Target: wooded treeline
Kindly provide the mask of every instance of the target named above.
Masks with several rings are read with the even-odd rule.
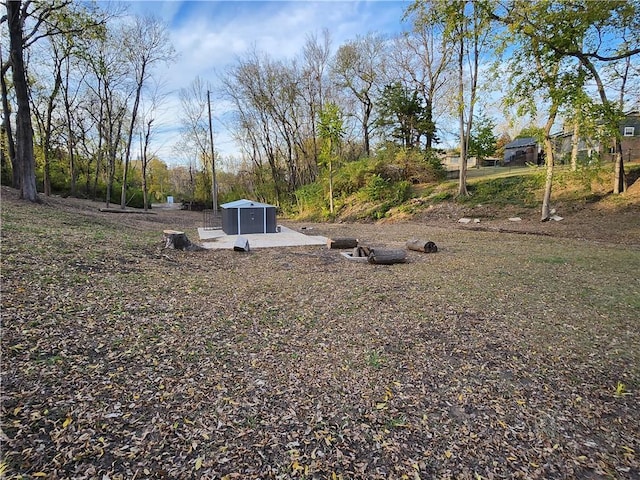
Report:
[[[494,124],[486,113],[491,104],[501,104],[508,118],[527,116],[540,124],[546,151],[548,189],[541,217],[548,218],[548,203],[553,175],[554,154],[550,144],[551,130],[561,117],[577,136],[589,136],[616,147],[615,193],[625,189],[619,123],[623,111],[637,105],[640,70],[636,61],[640,48],[640,9],[637,1],[442,1],[418,0],[409,6],[402,20],[406,32],[392,37],[373,32],[334,46],[330,31],[309,33],[296,58],[280,59],[253,47],[227,68],[213,89],[213,82],[198,77],[180,90],[182,132],[175,153],[186,166],[170,168],[152,154],[161,100],[168,92],[163,88],[160,67],[171,63],[175,55],[166,26],[156,19],[127,16],[122,12],[64,0],[42,1],[5,1],[6,13],[2,18],[2,181],[20,188],[23,199],[36,201],[39,190],[47,195],[54,191],[105,199],[108,205],[115,197],[123,208],[128,204],[146,205],[151,197],[161,201],[168,193],[187,200],[212,201],[214,164],[218,170],[216,185],[219,201],[246,196],[278,204],[292,204],[313,193],[326,200],[327,208],[333,213],[335,195],[366,186],[374,193],[384,186],[403,196],[410,184],[441,178],[436,150],[440,137],[455,134],[459,140],[460,170],[459,195],[466,195],[466,168],[468,156],[490,154]],[[232,160],[215,158],[209,135],[208,112],[210,94],[234,106],[232,131],[240,151]]]

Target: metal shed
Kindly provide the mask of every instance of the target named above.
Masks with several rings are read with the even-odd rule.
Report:
[[[261,233],[276,233],[276,207],[271,205],[255,202],[246,199],[242,199],[232,202],[226,203],[221,205],[222,211],[222,230],[228,235],[235,235]]]

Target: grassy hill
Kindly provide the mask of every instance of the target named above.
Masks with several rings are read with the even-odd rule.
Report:
[[[458,180],[454,180],[406,185],[391,182],[380,184],[377,190],[368,181],[359,189],[337,198],[334,219],[340,221],[361,221],[405,219],[423,215],[429,209],[446,206],[448,210],[458,211],[462,216],[469,208],[484,206],[491,209],[490,216],[499,215],[501,210],[512,211],[516,209],[533,212],[540,208],[544,188],[545,168],[525,167],[509,169],[505,168],[486,167],[469,170],[468,187],[470,195],[466,197],[457,197]],[[612,195],[612,164],[593,168],[584,168],[574,172],[565,167],[556,167],[552,195],[552,204],[559,206],[569,206],[573,209],[593,206],[624,209],[640,206],[640,184],[636,181],[640,176],[640,164],[629,164],[626,169],[629,186],[628,192],[623,195]],[[323,196],[319,201],[306,204],[296,217],[300,220],[314,220],[331,219]],[[406,191],[399,191],[403,186]]]

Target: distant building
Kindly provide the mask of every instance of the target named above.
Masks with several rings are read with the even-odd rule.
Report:
[[[619,126],[621,137],[621,144],[623,157],[625,161],[635,161],[640,160],[640,111],[634,110],[626,113]],[[578,140],[578,160],[585,160],[595,154],[599,155],[601,159],[613,161],[615,157],[614,146],[610,141],[602,142],[588,138],[580,137]],[[554,135],[555,153],[560,163],[569,163],[571,154],[573,130],[569,127]]]
[[[624,118],[620,123],[620,132],[622,136],[622,140],[621,144],[623,157],[625,161],[629,161],[640,160],[640,111],[634,110],[626,113]],[[614,153],[612,148],[609,148],[607,153]]]
[[[453,152],[449,152],[440,155],[441,163],[447,172],[459,172],[460,168],[460,154]],[[475,167],[477,162],[476,157],[467,157],[467,168],[471,168]],[[448,175],[456,178],[458,177],[455,175]]]
[[[504,166],[523,166],[527,164],[539,164],[539,162],[542,158],[538,144],[538,143],[533,137],[527,137],[523,138],[518,138],[504,146]]]

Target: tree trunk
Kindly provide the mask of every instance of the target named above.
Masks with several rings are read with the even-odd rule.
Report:
[[[464,80],[463,76],[464,44],[462,36],[459,41],[458,64],[458,76],[458,96],[459,94],[458,104],[460,144],[459,186],[458,191],[458,196],[467,196],[468,194],[466,176],[467,178],[467,146],[464,116]]]
[[[333,182],[333,175],[332,160],[330,157],[329,162],[329,187],[330,213],[334,215],[334,203]]]
[[[72,124],[71,105],[69,97],[69,77],[71,68],[70,67],[70,56],[67,56],[65,60],[67,64],[65,74],[65,79],[63,91],[63,95],[67,125],[67,133],[68,137],[67,142],[67,146],[69,158],[70,176],[70,192],[72,196],[76,196],[77,185],[76,187],[77,175],[75,162],[74,143],[74,133]],[[87,174],[87,181],[89,181],[89,177]]]
[[[358,240],[354,238],[338,238],[336,239],[328,239],[327,243],[328,249],[350,249],[354,248],[358,246]]]
[[[141,67],[142,72],[138,81],[130,125],[127,141],[124,163],[123,176],[121,194],[121,208],[126,209],[126,195],[128,171],[130,160],[131,147],[133,135],[133,132],[137,118],[137,114],[139,106],[142,88],[145,76],[145,72],[146,64],[143,63]]]
[[[623,156],[621,142],[619,138],[616,138],[615,143],[615,156],[614,179],[613,194],[620,194],[625,192],[627,188],[627,183],[624,170]]]
[[[542,206],[541,217],[541,221],[548,221],[551,215],[550,210],[550,204],[554,166],[554,153],[550,135],[550,131],[555,120],[558,109],[557,104],[553,103],[550,108],[549,116],[544,129],[544,143],[546,155],[546,175],[545,188]]]
[[[417,239],[413,239],[406,242],[406,248],[413,251],[417,251],[427,253],[435,253],[438,251],[437,247],[435,243],[431,241],[426,241]]]
[[[373,106],[369,99],[367,97],[367,101],[364,105],[363,125],[364,147],[366,157],[370,156],[370,140],[369,121]]]
[[[576,172],[577,168],[578,154],[579,143],[579,139],[580,131],[579,122],[576,120],[573,131],[571,141],[572,146],[571,155],[571,170]]]
[[[44,192],[45,196],[51,196],[51,160],[50,156],[51,150],[51,142],[52,122],[53,112],[55,108],[55,100],[58,95],[62,81],[60,73],[61,61],[56,64],[56,73],[53,91],[47,101],[47,109],[44,127],[43,152],[44,158]]]
[[[33,132],[29,102],[28,84],[26,79],[23,50],[23,37],[21,11],[22,1],[6,1],[6,6],[10,36],[10,56],[17,107],[16,118],[16,162],[19,166],[20,182],[20,198],[33,202],[39,201],[36,184],[35,163],[33,145]]]
[[[548,221],[550,218],[550,200],[552,188],[553,172],[553,153],[550,153],[545,145],[546,155],[546,174],[545,187],[542,206],[541,217],[541,221]]]
[[[12,167],[12,185],[15,189],[20,187],[20,167],[17,161],[16,156],[14,139],[11,124],[11,112],[8,101],[8,91],[4,75],[5,71],[1,71],[0,74],[0,83],[2,95],[3,123],[5,132],[7,136],[8,151],[9,157]],[[2,57],[0,54],[0,65],[3,65]]]
[[[153,120],[153,118],[147,122],[147,126],[144,138],[144,142],[142,142],[142,135],[140,136],[141,142],[143,145],[141,153],[142,173],[143,201],[145,212],[148,208],[148,195],[147,172],[148,163],[147,156],[147,152],[150,139],[151,127]]]
[[[577,56],[584,67],[588,69],[596,83],[602,105],[606,108],[605,113],[607,122],[613,131],[615,131],[615,152],[616,158],[615,163],[613,193],[618,194],[623,193],[626,189],[626,181],[624,171],[623,160],[619,127],[618,120],[611,110],[604,85],[598,71],[592,62],[584,55]]]
[[[169,230],[164,230],[163,234],[165,242],[165,248],[178,249],[176,250],[198,251],[203,250],[203,247],[192,243],[188,238],[185,233],[181,231]]]
[[[406,250],[382,250],[372,249],[370,254],[368,258],[368,263],[373,264],[386,265],[406,262]]]

